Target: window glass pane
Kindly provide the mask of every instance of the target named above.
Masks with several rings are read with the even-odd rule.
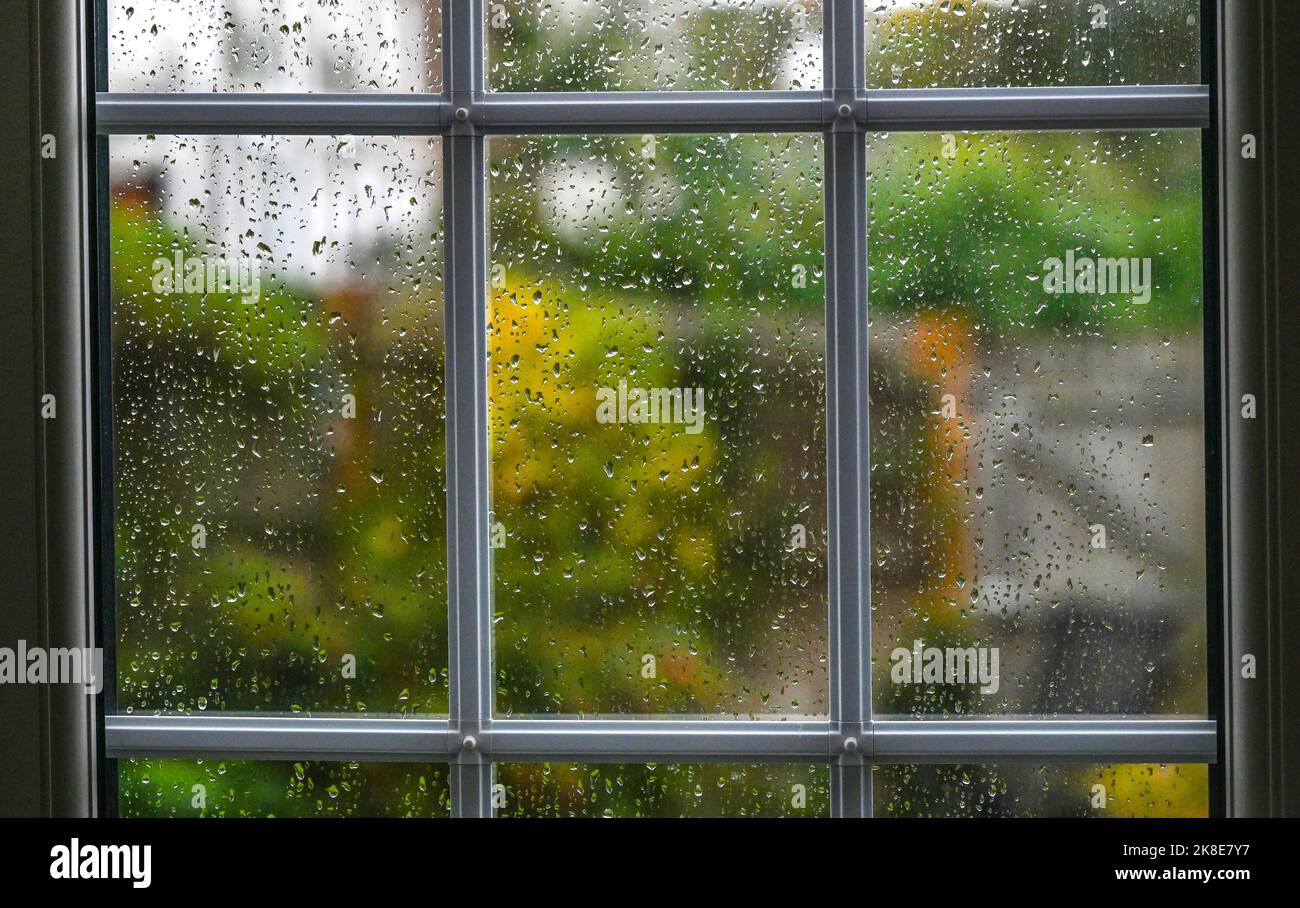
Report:
[[[821,0],[580,0],[539,4],[530,0],[489,0],[485,3],[489,88],[502,91],[699,90],[817,89],[821,87]]]
[[[491,228],[490,421],[492,464],[496,709],[504,713],[820,714],[826,710],[825,403],[822,261],[821,141],[819,136],[649,137],[495,139],[490,142]]]
[[[497,809],[499,817],[557,818],[564,817],[825,817],[829,815],[829,770],[827,766],[761,765],[592,764],[584,765],[538,764],[505,764],[497,767],[498,794],[506,803]]]
[[[192,138],[113,139],[111,180],[118,678],[120,707],[141,710],[319,710],[438,713],[447,709],[443,358],[439,140],[426,138],[236,137]]]
[[[990,87],[1049,85],[1161,84],[1197,84],[1201,81],[1199,0],[866,0],[867,40],[867,85],[872,88]]]
[[[119,807],[122,817],[308,817],[331,816],[370,817],[446,817],[451,814],[447,767],[441,764],[373,763],[302,761],[251,762],[208,760],[124,760],[119,762]]]
[[[869,147],[872,510],[875,707],[881,713],[1203,714],[1206,709],[1206,597],[1201,188],[1198,132],[874,136]]]
[[[213,92],[313,92],[322,91],[395,92],[439,91],[441,84],[441,6],[439,0],[331,0],[327,3],[286,0],[108,0],[109,89],[116,91]]]
[[[1204,765],[1051,765],[1009,764],[1001,765],[899,765],[873,768],[874,816],[881,817],[1045,817],[1202,818],[1208,816],[1208,768]]]

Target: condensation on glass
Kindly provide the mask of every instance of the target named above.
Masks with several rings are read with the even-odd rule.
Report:
[[[822,82],[822,0],[658,0],[580,0],[539,4],[530,0],[488,0],[484,3],[488,59],[488,88],[503,91],[735,90],[820,89]]]
[[[1159,714],[1204,715],[1207,708],[1205,488],[1200,134],[1194,130],[1151,133],[936,134],[878,135],[869,138],[873,645],[875,710],[894,714],[979,713],[1079,715]]]
[[[134,759],[119,761],[120,815],[126,817],[226,818],[231,817],[449,817],[451,805],[446,764],[340,762]]]
[[[1055,817],[1086,818],[1203,818],[1208,816],[1208,767],[1202,764],[1128,764],[1110,765],[1013,763],[994,765],[953,765],[935,764],[878,766],[873,768],[874,816],[885,818],[932,817],[938,818]]]
[[[813,818],[829,816],[829,769],[826,765],[626,764],[505,764],[497,766],[494,795],[498,816],[509,818],[554,818],[627,817],[654,818],[719,817]]]
[[[820,718],[828,711],[827,471],[822,134],[489,139],[488,382],[495,715]],[[871,457],[872,672],[876,715],[1205,715],[1207,707],[1205,489],[1200,132],[869,135],[868,141]],[[110,143],[117,706],[122,712],[446,713],[448,701],[441,148],[438,138],[308,137],[114,137]],[[440,92],[442,23],[439,0],[108,0],[109,90],[128,92]],[[482,7],[487,88],[498,91],[820,90],[823,54],[820,0],[488,1]],[[870,89],[1199,83],[1199,0],[866,0],[865,68]],[[827,765],[557,764],[499,764],[490,796],[502,816],[824,816],[830,800]],[[449,806],[444,765],[138,760],[118,763],[125,815],[445,815]],[[1207,767],[1035,765],[885,766],[872,771],[879,816],[1205,816]]]
[[[923,88],[1196,84],[1200,82],[1200,0],[866,0],[867,86],[871,88]]]
[[[441,3],[437,0],[259,0],[108,0],[109,89],[113,91],[192,92],[435,92],[441,90]]]
[[[446,713],[447,624],[440,139],[296,137],[115,138],[111,144],[114,478],[118,706],[123,710]]]
[[[489,382],[496,709],[499,714],[647,713],[814,716],[827,709],[825,360],[821,141],[817,136],[634,136],[490,140]]]

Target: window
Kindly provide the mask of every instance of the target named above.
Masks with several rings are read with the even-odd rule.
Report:
[[[1210,114],[1199,1],[943,0],[562,3],[354,0],[324,7],[245,0],[107,0],[100,5],[101,356],[112,365],[100,494],[112,505],[106,631],[116,650],[105,728],[124,814],[330,813],[475,816],[664,815],[1207,815],[1220,740],[1215,551],[1210,538],[1217,398],[1206,367],[1218,354],[1207,306],[1204,159]]]

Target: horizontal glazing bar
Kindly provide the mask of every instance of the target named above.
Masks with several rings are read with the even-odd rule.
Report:
[[[262,759],[442,760],[472,749],[493,760],[622,762],[656,761],[824,762],[851,751],[878,764],[929,762],[1215,762],[1215,724],[1212,720],[1156,719],[879,720],[871,723],[869,732],[851,745],[826,722],[595,719],[587,720],[493,720],[472,742],[460,737],[447,720],[351,717],[261,716],[251,717],[118,715],[105,719],[108,757],[211,757]]]
[[[494,759],[515,761],[568,760],[579,761],[660,762],[668,760],[766,762],[828,761],[833,743],[828,723],[819,722],[628,720],[499,720],[492,723],[487,745]]]
[[[234,759],[344,759],[352,757],[385,761],[414,761],[444,758],[460,749],[459,739],[447,719],[279,716],[153,716],[125,715],[106,718],[106,744],[109,757],[220,757]]]
[[[1086,87],[929,89],[887,89],[867,91],[866,118],[867,128],[876,132],[927,131],[1072,129],[1207,128],[1210,124],[1209,92],[1206,86],[1112,86]]]
[[[877,720],[872,723],[875,763],[1044,761],[1049,762],[1180,762],[1213,763],[1216,758],[1216,724],[1211,720],[1147,719],[1019,720],[897,720]]]
[[[859,90],[846,108],[818,92],[755,91],[745,92],[482,93],[463,110],[435,95],[321,94],[198,94],[98,93],[96,101],[96,125],[101,134],[171,133],[176,134],[440,134],[467,128],[494,134],[549,133],[735,132],[821,131],[845,115],[874,131],[1201,128],[1209,126],[1209,93],[1205,86],[1110,86],[1090,87]]]
[[[839,114],[821,92],[765,91],[741,92],[649,92],[569,93],[494,93],[481,96],[469,117],[482,132],[502,134],[533,133],[606,133],[754,131],[771,132],[820,131]]]
[[[313,134],[438,135],[446,132],[452,118],[451,105],[438,95],[403,95],[330,93],[320,94],[100,93],[96,97],[96,123],[99,134]]]

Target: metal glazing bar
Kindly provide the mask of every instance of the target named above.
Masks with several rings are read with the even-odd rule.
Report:
[[[1109,86],[1103,87],[912,89],[868,90],[866,97],[866,123],[875,132],[958,130],[1047,130],[1205,128],[1210,122],[1209,91],[1205,86]]]
[[[821,131],[844,118],[841,105],[848,105],[850,119],[875,131],[1202,128],[1210,123],[1209,90],[1204,86],[1135,86],[1039,88],[899,89],[829,88],[825,91],[496,93],[451,88],[446,95],[334,94],[97,93],[95,123],[100,134],[168,133],[173,134],[447,134],[462,126],[453,113],[463,107],[468,125],[485,134],[791,131]]]
[[[491,575],[488,530],[489,508],[489,476],[486,329],[486,191],[484,138],[474,132],[471,124],[452,118],[452,133],[444,140],[444,193],[446,329],[448,589],[450,716],[460,741],[452,771],[453,812],[454,816],[490,816],[490,765],[485,766],[476,742],[491,713]],[[480,4],[466,0],[449,0],[444,9],[444,85],[451,98],[468,98],[482,88],[482,10]]]
[[[824,92],[838,102],[860,96],[865,89],[865,14],[862,3],[853,2],[835,2],[822,3],[823,19],[823,76]]]
[[[120,758],[147,757],[217,757],[235,759],[353,759],[388,761],[445,761],[459,747],[459,739],[447,719],[280,716],[156,716],[125,715],[106,718],[108,756]]]
[[[872,765],[861,756],[851,758],[842,756],[830,765],[830,813],[832,818],[865,818],[872,816]]]
[[[489,760],[480,756],[468,757],[464,755],[450,765],[449,784],[453,818],[490,818],[494,816],[492,797],[494,766]]]
[[[823,130],[834,111],[829,109],[821,92],[808,91],[710,92],[667,92],[652,91],[595,93],[487,93],[477,99],[470,110],[470,118],[479,129],[488,133],[551,133],[736,132],[745,131],[779,132]]]
[[[868,358],[866,275],[865,135],[859,130],[828,133],[825,152],[826,214],[827,385],[828,429],[830,650],[831,654],[831,717],[849,734],[869,717],[869,585]]]
[[[854,752],[845,755],[842,734],[828,722],[590,718],[585,720],[519,719],[495,720],[479,730],[472,750],[466,752],[459,728],[447,719],[284,716],[159,716],[119,715],[106,718],[106,741],[109,757],[173,757],[200,756],[259,759],[298,758],[419,761],[451,761],[474,767],[488,760],[603,762],[667,761],[826,762],[848,769],[844,781],[856,786],[862,781],[854,775],[871,764],[1039,761],[1043,762],[1128,761],[1213,763],[1216,758],[1215,721],[1202,719],[951,719],[931,720],[889,719],[867,723]]]
[[[451,105],[439,95],[330,94],[240,94],[98,93],[96,100],[96,127],[101,134],[315,134],[438,135],[447,131]]]
[[[530,761],[564,760],[579,761],[664,761],[668,760],[761,762],[768,761],[827,761],[832,740],[827,722],[643,720],[598,719],[594,720],[499,720],[492,723],[484,744],[495,760]]]
[[[872,722],[874,759],[878,763],[945,762],[981,762],[986,763],[1028,761],[1063,762],[1182,762],[1213,763],[1216,757],[1216,723],[1212,720],[1126,719],[1057,720],[1028,718],[1016,720],[884,720]]]
[[[446,325],[448,588],[450,714],[464,736],[476,735],[491,712],[490,633],[489,471],[487,441],[485,202],[484,141],[481,136],[453,136],[444,141],[446,264]]]
[[[869,742],[864,737],[871,711],[870,644],[870,538],[867,275],[866,136],[854,104],[864,91],[864,6],[857,2],[823,4],[824,97],[837,115],[825,134],[825,229],[828,493],[828,557],[830,716],[834,733],[832,747],[835,761],[831,778],[832,816],[869,817],[871,809],[870,765],[862,758]]]

